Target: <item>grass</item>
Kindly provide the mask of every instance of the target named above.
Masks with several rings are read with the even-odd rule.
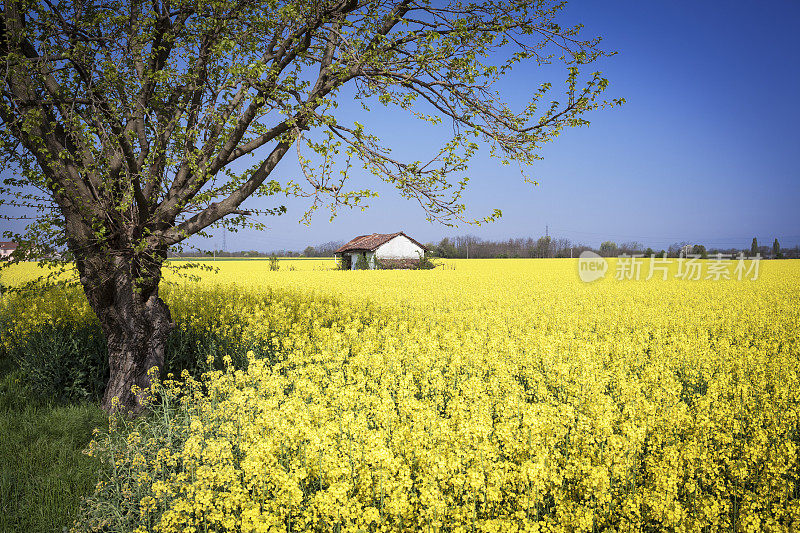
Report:
[[[99,463],[82,453],[92,435],[92,429],[106,425],[106,417],[96,404],[85,402],[61,405],[39,399],[26,387],[24,374],[0,353],[0,532],[24,531],[37,532],[61,531],[71,525],[77,513],[82,497],[91,493],[97,479]]]

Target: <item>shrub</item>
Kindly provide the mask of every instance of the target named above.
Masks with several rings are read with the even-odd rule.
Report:
[[[177,462],[186,440],[191,421],[188,417],[187,403],[179,401],[175,394],[175,387],[168,382],[167,387],[155,387],[151,390],[159,396],[159,401],[153,404],[150,413],[137,419],[130,419],[121,415],[111,415],[109,422],[109,430],[95,435],[86,452],[89,456],[99,459],[103,467],[93,495],[83,500],[80,513],[71,531],[134,532],[152,531],[157,520],[157,516],[172,499],[165,496],[160,487],[180,473],[183,465]]]
[[[366,258],[366,254],[359,254],[357,260],[356,259],[355,269],[358,270],[366,270],[370,268],[370,266],[369,262]]]
[[[82,400],[94,401],[102,397],[109,375],[106,343],[97,324],[45,324],[30,332],[20,343],[12,343],[8,359],[21,370],[32,393],[42,398],[64,404]],[[164,373],[171,372],[179,375],[185,369],[191,375],[197,377],[210,370],[221,369],[223,356],[229,355],[236,369],[246,366],[246,349],[231,336],[222,335],[214,325],[180,324],[171,333],[167,341]],[[268,343],[255,343],[247,346],[261,357],[271,360],[274,352]]]
[[[100,398],[102,394],[109,376],[109,372],[105,340],[95,324],[45,324],[33,331],[25,338],[12,345],[10,356],[22,372],[32,392],[36,395],[63,403]]]
[[[419,260],[417,263],[416,268],[419,270],[427,270],[437,268],[435,267],[440,266],[435,262],[430,254],[424,253],[426,254],[421,255]]]

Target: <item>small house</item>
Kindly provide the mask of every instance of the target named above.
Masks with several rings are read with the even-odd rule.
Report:
[[[335,251],[334,255],[341,260],[343,268],[353,270],[361,268],[374,269],[379,266],[393,268],[414,268],[424,256],[427,250],[425,246],[401,232],[396,233],[363,235],[356,237]]]
[[[0,259],[4,259],[9,257],[17,248],[17,243],[11,242],[0,242]]]

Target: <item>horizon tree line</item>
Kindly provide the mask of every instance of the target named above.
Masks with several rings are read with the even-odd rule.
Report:
[[[697,255],[704,259],[720,254],[736,257],[741,253],[750,258],[757,254],[766,259],[800,258],[800,246],[782,248],[776,237],[771,247],[759,245],[755,237],[749,247],[735,248],[710,247],[688,241],[672,243],[668,247],[656,249],[636,241],[615,242],[610,240],[604,241],[597,247],[573,242],[569,239],[549,236],[516,238],[497,240],[482,239],[471,234],[453,237],[445,237],[437,242],[429,242],[425,244],[431,256],[444,259],[533,258],[577,258],[583,251],[592,251],[604,257],[641,254],[646,257],[653,255],[661,257],[676,258],[682,255]],[[316,245],[310,245],[301,251],[284,249],[265,251],[196,251],[169,254],[173,257],[207,257],[214,254],[218,257],[235,257],[252,258],[276,256],[289,257],[325,258],[333,256],[334,251],[343,245],[345,241],[330,241]]]

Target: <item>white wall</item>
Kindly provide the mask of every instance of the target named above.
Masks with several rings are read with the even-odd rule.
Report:
[[[425,250],[403,235],[399,235],[380,246],[376,249],[375,256],[378,260],[383,259],[418,259],[424,255]]]

